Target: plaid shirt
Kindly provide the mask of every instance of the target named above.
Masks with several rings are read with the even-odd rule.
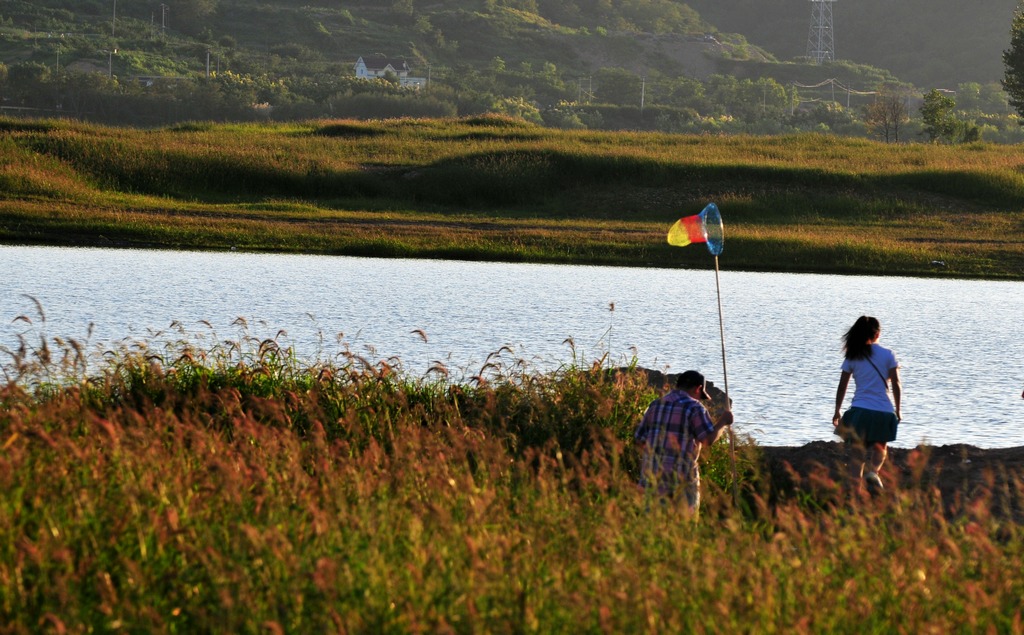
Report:
[[[634,432],[634,439],[645,444],[640,484],[646,486],[653,480],[657,482],[659,491],[670,489],[680,482],[699,482],[699,468],[696,461],[696,444],[715,434],[714,425],[706,408],[683,390],[675,390],[650,404],[642,420]]]

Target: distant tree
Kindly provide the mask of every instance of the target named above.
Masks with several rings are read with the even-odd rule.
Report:
[[[415,17],[414,28],[416,32],[422,35],[428,35],[432,33],[434,29],[434,27],[427,15],[418,15]]]
[[[981,92],[982,88],[980,83],[974,82],[959,83],[956,90],[956,104],[959,110],[966,111],[980,111],[982,108]]]
[[[566,129],[582,129],[587,127],[576,113],[575,104],[567,102],[561,102],[558,104],[545,110],[542,114],[543,120],[546,125],[557,128]]]
[[[856,120],[853,112],[845,108],[840,104],[832,101],[817,102],[811,106],[798,109],[789,117],[788,123],[796,129],[838,133],[844,130],[852,129]]]
[[[177,0],[174,4],[174,15],[176,23],[182,31],[191,35],[197,35],[209,27],[209,20],[217,11],[219,0]]]
[[[865,107],[864,120],[869,132],[878,135],[887,143],[894,142],[899,143],[899,133],[905,123],[910,120],[906,95],[897,91],[883,90],[876,99]]]
[[[683,108],[689,108],[700,110],[705,108],[706,100],[704,84],[698,80],[682,76],[669,81],[665,100],[666,104]]]
[[[927,135],[931,142],[941,141],[954,142],[958,127],[958,122],[954,113],[956,106],[955,100],[937,89],[934,89],[925,94],[922,105],[919,110],[921,114],[924,125],[923,133]]]
[[[544,79],[546,82],[557,85],[561,85],[563,83],[555,64],[551,62],[544,62],[544,63],[540,72],[540,77]]]
[[[979,96],[982,101],[982,109],[990,113],[1009,113],[1008,95],[999,82],[991,82],[982,85]]]
[[[961,143],[973,143],[981,140],[981,129],[974,121],[957,121],[958,126],[957,137]]]
[[[391,14],[396,23],[404,25],[409,25],[414,23],[416,12],[416,8],[413,4],[413,0],[395,0],[391,5]]]
[[[102,115],[108,111],[111,103],[119,96],[117,80],[110,78],[104,73],[92,73],[75,72],[67,74],[62,83],[62,107],[64,111],[77,117],[82,117],[90,114],[97,115]]]
[[[708,99],[708,110],[703,114],[719,116],[727,114],[732,115],[733,113],[729,111],[729,105],[738,102],[739,81],[734,75],[712,74],[704,81],[704,89]]]
[[[1009,103],[1017,110],[1018,114],[1024,116],[1024,1],[1018,3],[1011,25],[1010,33],[1011,37],[1009,48],[1003,51],[1003,59],[1005,70],[1002,86],[1009,96]]]
[[[54,96],[50,83],[52,74],[49,67],[39,62],[20,62],[11,65],[8,69],[7,85],[11,97],[20,105],[35,107],[52,107]]]
[[[538,108],[521,97],[507,97],[503,98],[496,98],[489,111],[517,118],[527,121],[539,124],[544,123]]]
[[[536,14],[538,11],[538,6],[536,0],[502,0],[499,4],[509,8],[520,10],[524,11],[524,12]]]
[[[641,99],[642,83],[642,78],[634,73],[621,68],[601,68],[594,77],[595,94],[599,102],[623,106],[628,105],[638,105]]]
[[[689,108],[674,108],[661,111],[655,116],[654,127],[661,132],[675,133],[679,133],[691,131],[696,122],[700,121],[700,114],[695,109]]]
[[[41,83],[49,80],[51,76],[51,69],[47,65],[37,62],[20,62],[9,67],[8,72],[8,79],[13,84],[27,84],[31,82]]]
[[[728,105],[730,113],[746,122],[751,122],[765,120],[780,120],[789,109],[790,101],[785,88],[772,78],[761,78],[755,82],[748,79],[739,82],[736,95],[737,103]]]
[[[957,101],[937,90],[932,90],[924,96],[924,100],[920,110],[924,124],[924,133],[928,135],[930,142],[943,141],[949,143],[970,143],[980,139],[980,129],[974,121],[967,121],[958,116],[956,111]]]

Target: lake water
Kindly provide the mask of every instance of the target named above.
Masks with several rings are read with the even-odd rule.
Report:
[[[277,335],[306,359],[332,360],[345,347],[373,361],[396,357],[407,375],[422,377],[436,360],[445,363],[455,380],[475,375],[489,355],[507,345],[514,352],[503,360],[522,359],[540,372],[576,362],[587,364],[606,354],[618,365],[636,357],[640,365],[673,373],[695,367],[722,388],[723,368],[715,276],[711,259],[706,270],[540,265],[288,255],[20,247],[0,247],[0,347],[12,348],[21,333],[84,339],[94,324],[89,346],[100,350],[111,343],[175,341],[183,335],[169,326],[179,323],[190,340],[210,342]],[[859,314],[870,314],[882,320],[882,344],[894,349],[902,366],[904,406],[897,447],[962,443],[991,448],[1024,445],[1024,348],[1020,323],[1024,312],[1024,283],[903,278],[750,273],[729,271],[727,254],[722,257],[720,279],[729,390],[738,423],[735,428],[766,445],[795,445],[832,438],[830,421],[841,360],[840,337]],[[38,300],[46,314],[42,323],[32,299]]]

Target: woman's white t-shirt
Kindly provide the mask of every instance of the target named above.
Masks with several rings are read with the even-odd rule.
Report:
[[[891,350],[873,343],[869,348],[871,352],[868,357],[852,360],[844,359],[842,366],[843,371],[851,373],[855,383],[855,392],[850,406],[884,412],[896,412],[887,391],[890,370],[899,366],[894,354]]]

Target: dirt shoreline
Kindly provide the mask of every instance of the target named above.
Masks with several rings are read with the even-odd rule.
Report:
[[[881,474],[888,490],[895,492],[908,489],[938,490],[948,514],[956,515],[964,511],[970,501],[989,500],[991,512],[1018,522],[1024,522],[1024,446],[986,449],[964,444],[936,446],[920,445],[914,448],[891,448]],[[776,489],[820,490],[829,482],[838,483],[844,479],[848,453],[845,443],[838,441],[814,441],[802,446],[758,446],[764,465]]]

